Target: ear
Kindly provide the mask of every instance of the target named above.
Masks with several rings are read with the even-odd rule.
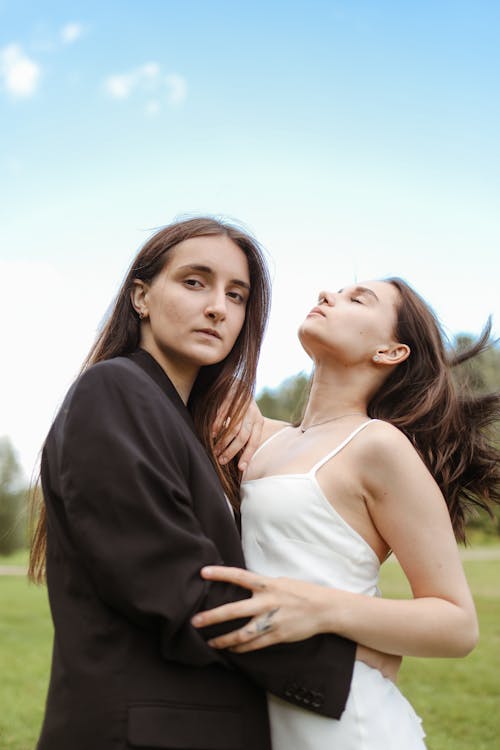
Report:
[[[378,364],[393,365],[399,364],[406,360],[410,355],[411,351],[409,345],[398,343],[388,347],[382,347],[377,350],[377,352],[372,359]]]
[[[133,286],[130,293],[130,297],[132,305],[139,316],[142,320],[148,313],[146,295],[148,287],[146,283],[139,279],[133,279]]]

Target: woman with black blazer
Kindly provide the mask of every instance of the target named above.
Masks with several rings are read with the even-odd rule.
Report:
[[[162,748],[196,750],[270,750],[265,691],[313,711],[338,719],[347,700],[356,644],[332,634],[244,655],[215,652],[205,641],[234,627],[198,630],[190,624],[194,613],[249,596],[240,586],[203,580],[198,572],[206,564],[244,565],[234,511],[237,507],[239,478],[235,460],[221,467],[216,460],[212,426],[223,401],[229,398],[232,423],[239,421],[251,397],[259,350],[268,311],[269,287],[266,267],[256,241],[238,228],[206,217],[177,222],[158,231],[140,250],[118,294],[116,303],[79,376],[67,395],[44,444],[41,472],[44,499],[32,546],[30,574],[35,581],[46,576],[54,628],[53,658],[45,717],[37,750],[125,750],[129,748]],[[226,422],[219,439],[226,442],[229,428]]]

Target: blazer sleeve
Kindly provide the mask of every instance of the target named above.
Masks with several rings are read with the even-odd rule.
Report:
[[[111,367],[96,366],[88,370],[78,381],[66,408],[59,451],[61,490],[73,543],[100,598],[135,624],[159,633],[163,658],[198,666],[219,662],[236,666],[262,687],[288,701],[338,719],[347,699],[354,660],[355,644],[341,637],[321,635],[300,643],[278,645],[259,651],[239,655],[212,650],[204,640],[215,632],[203,633],[191,626],[190,619],[194,613],[249,596],[249,592],[232,584],[205,582],[200,576],[201,566],[224,563],[213,541],[203,531],[194,512],[188,483],[189,455],[176,433],[176,427],[165,418],[166,410],[158,407],[163,396],[159,390],[156,403],[149,390],[158,387],[153,383],[146,390],[142,381]],[[219,627],[216,632],[226,632],[235,628],[235,622]]]

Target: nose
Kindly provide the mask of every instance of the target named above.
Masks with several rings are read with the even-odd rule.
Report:
[[[214,321],[223,320],[226,315],[226,308],[227,300],[225,290],[214,289],[208,302],[205,309],[205,315],[210,319]]]
[[[318,305],[325,304],[325,303],[333,307],[335,298],[334,293],[324,290],[319,293],[318,298]]]

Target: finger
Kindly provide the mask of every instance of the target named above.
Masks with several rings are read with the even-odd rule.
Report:
[[[213,424],[212,431],[212,435],[215,439],[219,434],[224,426],[229,426],[230,422],[230,417],[227,416],[227,411],[224,409],[219,409]]]
[[[255,630],[250,628],[242,628],[212,639],[206,642],[213,648],[220,649],[232,648],[231,650],[238,648],[245,645],[249,642],[259,638],[259,634],[255,633]]]
[[[261,442],[263,428],[264,422],[262,421],[253,423],[251,432],[238,463],[238,467],[241,472],[244,472],[247,468],[248,464]]]
[[[219,431],[216,436],[213,432],[215,439],[215,450],[217,454],[220,454],[234,439],[238,434],[241,428],[241,421],[232,423],[231,417],[227,416],[222,422]]]
[[[208,641],[209,645],[216,648],[234,648],[239,647],[260,638],[271,631],[276,628],[276,621],[272,620],[279,611],[278,607],[272,610],[261,608],[261,613],[254,617],[243,627],[226,634],[219,636]]]
[[[240,568],[225,566],[206,566],[201,569],[201,577],[207,580],[222,581],[230,583],[234,583],[244,588],[254,591],[263,591],[267,589],[269,584],[269,578],[259,575],[247,570]]]
[[[218,445],[216,451],[218,456],[223,459],[221,462],[226,463],[234,457],[248,442],[252,435],[255,427],[257,432],[257,445],[259,444],[259,440],[264,422],[265,421],[255,401],[251,400],[248,404],[243,418],[224,439],[224,444]],[[246,463],[253,454],[257,446],[254,446],[246,460]]]
[[[192,617],[191,622],[195,627],[203,627],[240,618],[254,617],[260,615],[265,612],[268,605],[266,602],[261,602],[257,601],[253,598],[229,603],[212,609],[197,613]]]
[[[271,632],[262,635],[230,648],[231,652],[238,653],[244,653],[261,649],[275,644],[281,642],[278,633]]]
[[[216,448],[216,453],[221,463],[227,463],[246,445],[251,435],[254,424],[246,420],[239,423],[235,426],[234,430],[229,433],[222,443]]]

